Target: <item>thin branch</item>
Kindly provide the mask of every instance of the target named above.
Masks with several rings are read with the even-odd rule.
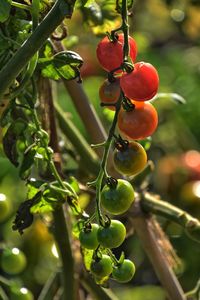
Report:
[[[38,298],[38,300],[47,300],[52,298],[52,295],[54,295],[58,289],[60,285],[60,275],[58,272],[56,273],[51,274],[44,286]]]
[[[140,206],[140,202],[135,200],[134,207],[134,216],[131,220],[138,236],[146,253],[150,260],[156,273],[170,300],[187,300],[182,289],[171,267],[162,251],[157,238],[156,233],[155,226],[153,226],[154,222],[151,217],[147,218],[142,212]]]
[[[192,216],[186,212],[167,202],[159,199],[155,197],[156,196],[149,193],[145,193],[142,198],[141,201],[141,205],[144,211],[146,212],[150,212],[154,214],[162,216],[180,225],[184,228],[187,235],[192,239],[198,242],[200,242],[200,221]]]

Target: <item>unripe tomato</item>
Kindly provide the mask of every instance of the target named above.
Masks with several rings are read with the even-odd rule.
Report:
[[[26,288],[24,287],[20,288],[15,288],[11,290],[10,297],[9,299],[12,300],[34,300],[33,294]]]
[[[158,74],[156,70],[151,64],[143,62],[139,62],[134,65],[134,69],[131,73],[127,73],[122,76],[120,80],[120,84],[125,96],[136,101],[144,101],[149,100],[155,96],[157,92],[159,84],[159,78]]]
[[[134,140],[138,140],[143,139],[153,134],[157,127],[158,121],[158,117],[156,109],[155,109],[151,103],[143,102],[134,102],[135,106],[135,108],[131,111],[126,111],[122,109],[120,111],[118,117],[118,127],[123,136],[127,138],[128,139]]]
[[[101,195],[101,203],[104,209],[108,212],[114,215],[118,215],[123,213],[127,211],[131,205],[134,199],[134,190],[132,186],[128,181],[120,179],[117,180],[117,185],[115,186],[105,185],[102,190]]]
[[[20,273],[25,269],[26,265],[26,258],[23,252],[16,248],[8,249],[8,248],[4,250],[1,256],[1,266],[2,270],[8,274],[13,275]]]
[[[97,235],[98,240],[101,245],[106,248],[116,248],[120,246],[123,242],[125,239],[126,233],[126,229],[125,227],[120,221],[116,220],[111,220],[111,222],[109,226],[105,227],[99,227],[99,229]]]
[[[118,172],[124,175],[128,175],[129,176],[134,175],[142,171],[146,165],[147,161],[147,156],[146,152],[142,146],[138,143],[134,141],[130,142],[129,142],[128,146],[124,149],[122,148],[121,150],[115,149],[114,153],[113,154],[113,158],[114,166]]]
[[[117,102],[120,96],[120,91],[121,91],[118,78],[116,81],[112,82],[111,82],[106,79],[101,86],[99,90],[99,96],[102,103],[108,103],[108,104]],[[115,110],[115,107],[113,106],[106,106],[111,110]]]
[[[124,283],[128,282],[133,278],[135,271],[135,266],[131,260],[125,259],[122,264],[113,268],[113,270],[112,274],[113,278],[119,282]]]
[[[98,259],[100,260],[93,260],[91,264],[90,269],[93,275],[97,276],[102,278],[108,276],[112,273],[113,268],[112,267],[112,262],[111,258],[107,255],[105,255],[103,254],[101,258]]]
[[[111,71],[121,66],[121,65],[123,61],[123,53],[124,35],[119,33],[117,41],[111,42],[106,35],[99,43],[96,51],[97,57],[103,69],[107,71]],[[137,48],[135,40],[131,37],[129,35],[130,56],[133,62],[134,62],[137,54]]]
[[[97,248],[99,243],[98,244],[97,236],[97,232],[99,228],[100,227],[96,224],[91,224],[91,229],[82,229],[82,230],[79,235],[79,239],[82,246],[88,249],[95,249]]]
[[[4,222],[6,220],[10,213],[11,207],[10,203],[6,196],[6,195],[1,193],[0,196],[0,222]]]

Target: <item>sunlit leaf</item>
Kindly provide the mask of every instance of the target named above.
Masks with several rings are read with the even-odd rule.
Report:
[[[82,252],[84,264],[87,271],[90,271],[90,267],[92,260],[93,254],[93,250],[85,249],[87,248],[82,248]]]
[[[180,104],[186,104],[186,102],[185,98],[184,98],[180,95],[176,93],[159,93],[151,100],[154,101],[158,99],[168,99],[175,102],[175,103]]]

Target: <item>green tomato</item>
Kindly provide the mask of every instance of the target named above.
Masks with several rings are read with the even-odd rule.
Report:
[[[138,143],[134,141],[130,142],[129,142],[128,146],[124,149],[120,150],[117,149],[114,151],[113,158],[114,165],[117,171],[122,174],[125,175],[129,176],[134,175],[142,171],[146,165],[147,161],[147,156],[146,152],[142,146]]]
[[[113,268],[113,270],[112,274],[113,278],[119,282],[124,283],[128,282],[133,278],[135,271],[135,266],[131,260],[125,259],[122,264]]]
[[[20,288],[14,288],[11,290],[10,297],[9,299],[12,300],[34,300],[33,294],[26,288],[24,287]]]
[[[11,207],[10,203],[5,194],[0,193],[0,222],[4,222],[8,217],[10,215]]]
[[[111,222],[109,226],[103,227],[99,227],[97,234],[97,239],[98,237],[99,244],[105,248],[116,248],[120,246],[123,242],[125,239],[126,233],[126,229],[125,227],[120,221],[116,220],[111,220]]]
[[[134,200],[134,190],[131,184],[127,181],[122,179],[118,179],[117,182],[117,186],[113,187],[109,185],[105,185],[102,190],[101,195],[101,203],[104,209],[108,212],[114,215],[118,215],[123,213],[127,211],[130,207]]]
[[[112,273],[113,268],[112,266],[112,262],[111,258],[107,255],[105,255],[103,254],[101,258],[98,259],[100,260],[93,260],[90,267],[91,272],[93,275],[99,277],[97,278],[102,278],[108,276]]]
[[[91,229],[82,229],[82,230],[79,235],[79,239],[82,246],[88,249],[95,249],[97,248],[99,244],[97,238],[97,232],[99,228],[100,227],[96,224],[91,224]]]
[[[1,264],[2,270],[8,274],[13,275],[20,273],[25,269],[26,265],[26,258],[23,252],[16,248],[8,249],[8,248],[4,250],[1,256]]]

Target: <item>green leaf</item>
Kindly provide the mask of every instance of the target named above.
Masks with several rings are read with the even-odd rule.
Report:
[[[43,77],[45,77],[55,80],[59,80],[61,78],[57,71],[53,65],[53,64],[50,63],[46,65],[47,66],[42,67],[42,73]]]
[[[10,13],[11,5],[11,0],[1,0],[0,3],[0,22],[2,22],[2,23],[6,21],[8,18]]]
[[[82,211],[83,212],[77,200],[78,199],[71,198],[73,197],[68,197],[67,200],[70,207],[73,213],[73,214],[79,216],[77,215],[82,215]]]
[[[26,179],[28,178],[30,174],[31,168],[32,167],[34,163],[34,159],[36,154],[36,150],[35,148],[31,148],[26,154],[25,152],[23,159],[19,172],[20,177],[25,180]]]
[[[31,199],[38,193],[39,189],[45,182],[46,181],[38,180],[34,179],[36,178],[32,178],[28,180],[27,186],[28,190],[27,195],[27,199]]]
[[[78,182],[75,177],[71,176],[68,178],[68,182],[73,189],[76,193],[79,193],[80,190]]]
[[[72,233],[75,238],[79,238],[79,235],[84,226],[85,222],[85,220],[83,219],[78,220],[75,224],[74,224],[72,229]]]
[[[24,131],[26,129],[27,125],[23,120],[19,119],[17,120],[15,120],[9,127],[6,132],[6,133],[3,138],[3,148],[6,155],[12,164],[17,167],[19,163],[18,162],[18,155],[19,157],[17,150],[17,141],[18,139]]]
[[[54,59],[53,62],[55,67],[58,68],[59,68],[67,64],[76,67],[81,67],[83,63],[83,60],[79,54],[73,51],[63,51],[54,55]]]

